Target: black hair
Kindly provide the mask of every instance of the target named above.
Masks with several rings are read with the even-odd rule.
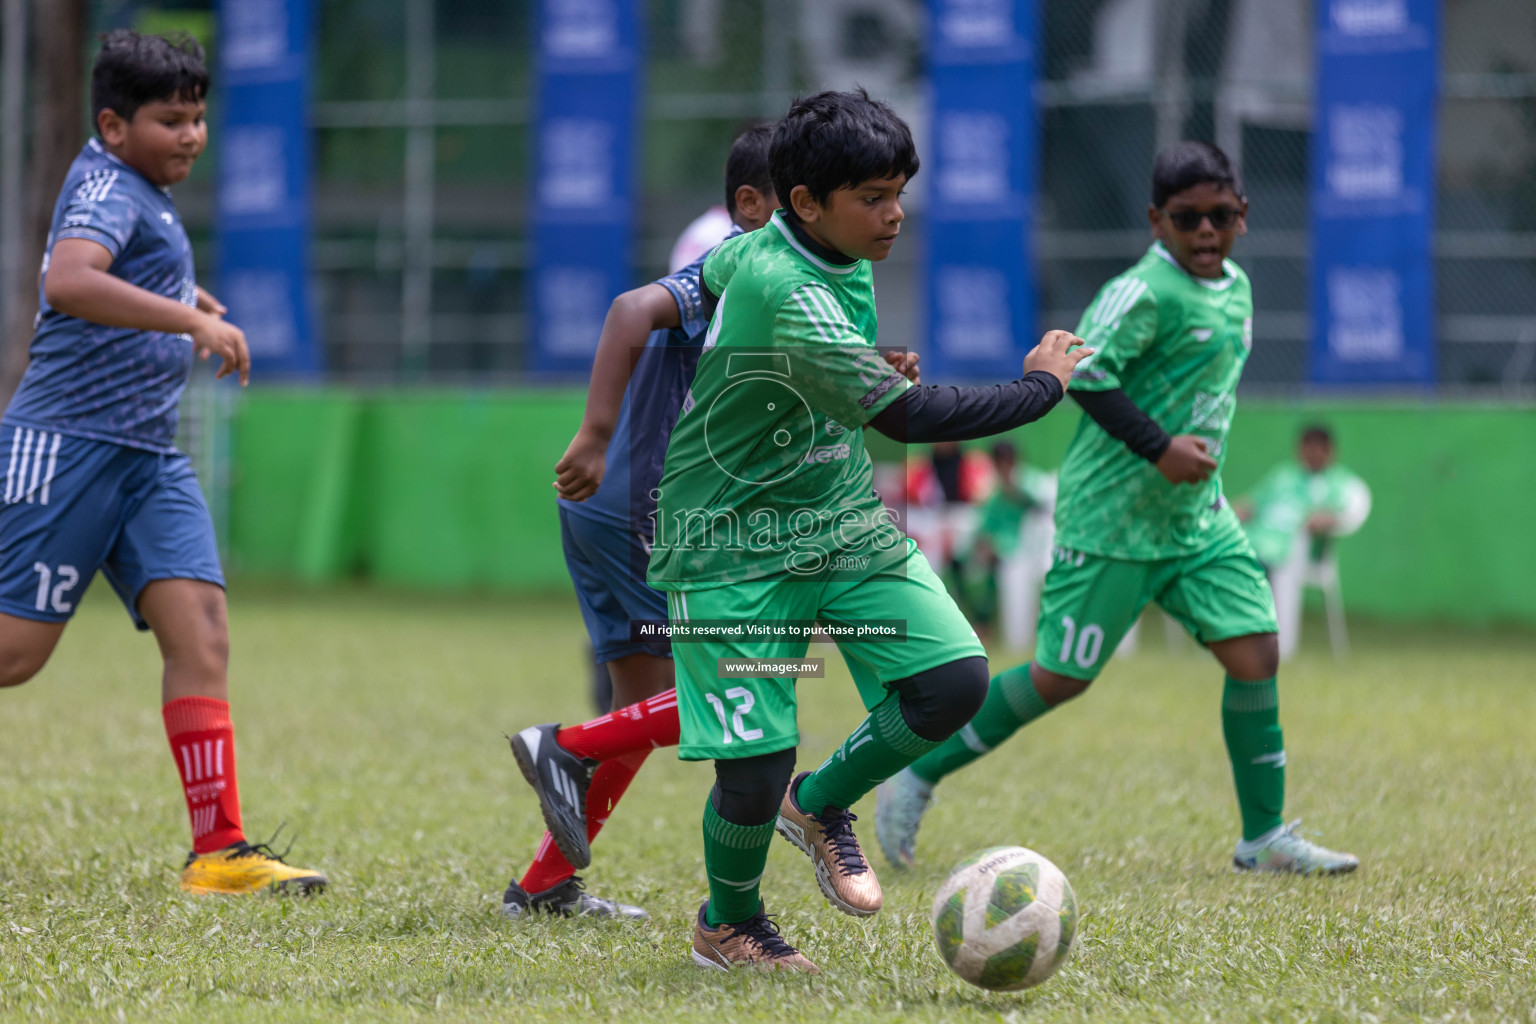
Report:
[[[1312,424],[1303,429],[1300,439],[1301,443],[1317,441],[1332,447],[1334,438],[1331,431],[1327,426],[1320,424]]]
[[[1011,442],[1004,440],[993,444],[991,448],[991,455],[994,461],[1012,460],[1017,462],[1017,451],[1015,447]]]
[[[1161,208],[1170,197],[1191,187],[1204,183],[1229,188],[1241,199],[1245,196],[1243,184],[1239,173],[1227,155],[1215,145],[1199,141],[1181,141],[1161,151],[1155,158],[1152,175],[1151,201],[1153,206]]]
[[[733,144],[726,164],[725,179],[726,208],[734,220],[736,213],[735,193],[743,185],[751,186],[766,196],[774,190],[769,171],[769,152],[776,126],[769,121],[748,127],[739,134]]]
[[[917,174],[920,163],[909,127],[887,104],[871,98],[863,88],[853,92],[826,91],[797,100],[775,128],[769,159],[773,186],[787,216],[793,216],[789,197],[794,187],[803,184],[817,203],[825,203],[834,190],[852,188],[867,180],[904,176],[909,180]]]
[[[131,120],[140,107],[155,101],[200,102],[207,96],[209,81],[204,50],[196,40],[183,32],[171,36],[143,35],[123,28],[101,36],[102,47],[95,60],[91,81],[91,109],[94,123],[103,109],[110,109],[125,120]]]

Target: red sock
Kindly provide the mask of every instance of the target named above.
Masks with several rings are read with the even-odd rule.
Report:
[[[650,753],[649,747],[602,762],[594,772],[587,796],[587,839],[592,842]],[[528,893],[544,892],[575,874],[575,869],[560,852],[546,832],[532,862],[519,884]],[[672,711],[675,720],[675,704]]]
[[[205,697],[186,697],[170,701],[162,707],[163,720],[183,786],[192,826],[194,853],[203,854],[235,844],[244,840],[236,780],[233,733],[227,702]]]
[[[617,710],[594,720],[562,729],[557,733],[556,741],[564,748],[577,756],[605,762],[613,758],[633,752],[677,745],[681,736],[675,689],[669,689],[644,701]]]

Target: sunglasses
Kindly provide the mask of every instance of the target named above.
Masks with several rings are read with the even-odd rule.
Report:
[[[1241,215],[1241,210],[1227,205],[1206,211],[1181,210],[1172,212],[1165,209],[1160,210],[1178,231],[1190,232],[1198,229],[1202,220],[1208,217],[1214,230],[1221,231],[1228,230],[1233,226]]]

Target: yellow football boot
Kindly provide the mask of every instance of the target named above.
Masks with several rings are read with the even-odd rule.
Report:
[[[190,854],[181,875],[180,886],[183,891],[198,893],[243,894],[267,891],[308,895],[322,892],[328,884],[326,877],[317,871],[290,866],[264,843],[254,845],[241,843],[202,855]]]

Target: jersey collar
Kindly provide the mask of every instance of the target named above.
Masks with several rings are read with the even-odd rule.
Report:
[[[1208,289],[1219,291],[1229,289],[1236,282],[1236,265],[1229,259],[1223,262],[1224,277],[1218,279],[1201,278],[1191,274],[1170,254],[1160,240],[1153,243],[1151,250],[1192,281]]]
[[[859,261],[856,259],[845,264],[830,262],[831,259],[847,259],[844,255],[821,245],[806,235],[798,226],[787,222],[780,211],[775,211],[771,218],[770,222],[793,248],[816,267],[828,273],[840,275],[850,274],[857,268]]]

